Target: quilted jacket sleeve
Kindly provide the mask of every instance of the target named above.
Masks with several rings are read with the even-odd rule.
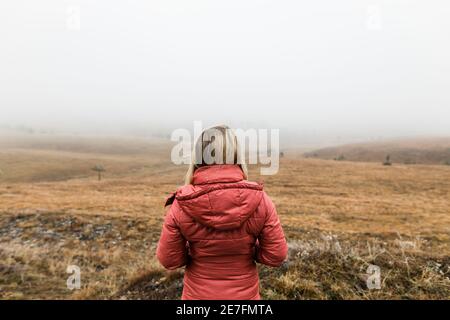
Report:
[[[258,241],[256,247],[256,261],[263,264],[273,267],[280,267],[287,258],[288,249],[285,236],[278,216],[276,211],[275,206],[268,196],[264,195],[263,201],[266,207],[266,213],[264,225],[258,237]]]
[[[157,249],[157,257],[160,262],[166,269],[173,270],[184,266],[187,262],[188,255],[187,242],[181,233],[177,222],[175,216],[176,205],[174,204],[169,210],[166,215]]]

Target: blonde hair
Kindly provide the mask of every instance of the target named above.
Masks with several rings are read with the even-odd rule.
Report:
[[[239,142],[235,133],[232,129],[225,125],[218,125],[204,130],[195,143],[191,156],[191,161],[185,179],[185,184],[188,185],[192,183],[195,170],[203,166],[223,164],[232,164],[239,165],[244,175],[244,179],[248,180],[248,171],[244,157],[244,153],[240,148]]]

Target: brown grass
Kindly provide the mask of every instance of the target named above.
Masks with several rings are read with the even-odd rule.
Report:
[[[79,146],[76,150],[26,149],[9,146],[0,149],[0,168],[4,173],[0,180],[0,299],[173,299],[179,297],[182,289],[182,271],[167,273],[156,261],[154,255],[164,213],[163,203],[165,196],[181,184],[185,168],[172,165],[169,160],[170,146],[158,144],[153,153],[144,145],[141,152],[86,152]],[[281,161],[279,175],[264,178],[266,189],[276,203],[290,246],[290,260],[280,269],[260,268],[262,295],[269,299],[449,299],[450,293],[450,170],[448,166],[397,165],[384,167],[377,163],[358,163],[305,159],[287,154]],[[66,267],[71,264],[79,265],[82,272],[82,290],[71,291],[66,288]],[[369,290],[366,285],[367,268],[370,263],[381,267],[382,290]],[[99,183],[90,168],[100,161],[106,168],[105,179]],[[260,179],[254,167],[250,172],[253,179]],[[119,142],[115,141],[114,148],[118,148]],[[111,150],[103,144],[104,150]]]

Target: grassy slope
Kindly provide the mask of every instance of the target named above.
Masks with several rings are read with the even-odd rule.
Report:
[[[394,163],[411,164],[450,164],[450,138],[446,137],[440,138],[426,138],[408,139],[377,142],[353,144],[329,147],[305,153],[305,156],[310,158],[331,159],[342,157],[349,161],[376,162],[380,163],[385,160],[387,155],[390,155],[391,159]]]

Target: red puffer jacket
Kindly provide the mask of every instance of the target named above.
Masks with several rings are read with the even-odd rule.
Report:
[[[193,184],[182,187],[174,195],[173,203],[166,216],[156,255],[164,267],[170,270],[186,266],[182,300],[227,300],[234,299],[243,300],[260,299],[259,290],[259,279],[255,261],[275,268],[283,263],[287,255],[287,246],[285,237],[273,203],[263,190],[262,185],[244,180],[240,167],[236,165],[214,165],[199,168],[194,174]]]

